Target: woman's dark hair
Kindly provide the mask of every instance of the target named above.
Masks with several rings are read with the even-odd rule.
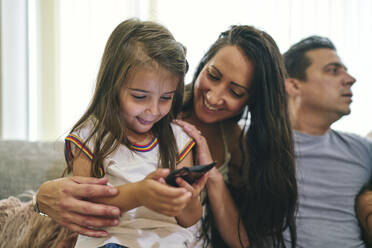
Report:
[[[93,98],[87,110],[77,123],[73,127],[71,132],[79,129],[89,122],[93,124],[92,132],[84,144],[94,137],[94,145],[91,174],[96,177],[104,176],[103,165],[103,160],[121,144],[125,145],[130,148],[130,144],[126,135],[126,124],[120,112],[119,93],[126,85],[129,79],[139,68],[162,69],[168,71],[178,78],[178,82],[171,109],[169,113],[153,126],[152,130],[159,143],[159,163],[161,167],[174,169],[178,155],[178,151],[176,141],[170,123],[172,119],[176,117],[181,108],[184,89],[184,76],[188,69],[188,64],[186,60],[186,49],[182,44],[176,41],[171,33],[163,25],[148,21],[141,21],[137,19],[128,19],[117,26],[108,39],[103,55],[98,75],[97,82]],[[67,172],[72,171],[73,160],[68,160]]]
[[[240,212],[240,217],[248,236],[250,247],[264,247],[268,244],[272,247],[285,247],[283,231],[289,227],[293,248],[296,244],[295,215],[297,207],[297,189],[292,134],[287,109],[286,93],[284,83],[286,75],[281,54],[274,40],[266,33],[251,26],[242,25],[238,26],[231,26],[227,31],[223,32],[203,57],[196,71],[191,85],[187,86],[187,94],[182,111],[192,111],[194,83],[205,65],[213,58],[220,49],[226,46],[238,46],[254,65],[254,73],[250,91],[251,95],[247,105],[250,116],[250,124],[246,133],[240,135],[240,145],[243,156],[242,164],[238,166],[243,184],[238,186],[228,185]],[[212,213],[207,202],[207,215],[203,220],[203,234],[208,242],[212,243],[213,247],[227,247],[215,229]],[[236,121],[240,119],[240,115],[231,118]],[[235,178],[229,178],[230,183]]]

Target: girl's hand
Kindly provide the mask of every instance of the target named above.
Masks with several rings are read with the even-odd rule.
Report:
[[[192,196],[184,210],[181,214],[176,216],[176,217],[178,224],[184,227],[188,227],[196,223],[202,216],[203,211],[200,200],[199,195],[201,191],[204,187],[208,178],[208,173],[205,174],[205,175],[196,182],[191,185],[181,178],[177,178],[176,181],[179,186],[185,189],[187,189],[190,194],[192,193]]]
[[[192,193],[192,198],[198,197],[201,191],[202,191],[206,184],[210,172],[207,172],[197,181],[191,185],[180,177],[176,179],[177,184],[181,187],[185,188],[186,189],[190,192]]]
[[[181,127],[182,127],[185,132],[191,137],[195,140],[196,144],[197,153],[196,156],[196,162],[199,164],[208,164],[212,162],[214,162],[213,161],[207,142],[205,138],[199,130],[193,125],[187,122],[180,120],[173,120],[173,122],[177,124]]]
[[[190,200],[192,196],[192,192],[190,192],[186,189],[181,187],[179,188],[169,186],[166,184],[159,182],[161,178],[166,177],[169,173],[169,169],[159,169],[149,174],[144,180],[143,180],[138,183],[138,190],[137,199],[140,205],[144,206],[152,210],[163,214],[169,216],[176,216],[180,215]]]

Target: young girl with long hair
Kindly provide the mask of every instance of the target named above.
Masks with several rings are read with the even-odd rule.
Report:
[[[177,188],[166,185],[163,178],[176,167],[193,166],[191,149],[194,144],[193,140],[183,132],[181,128],[171,123],[181,108],[184,85],[183,80],[188,67],[185,57],[185,48],[175,40],[169,31],[161,25],[151,22],[144,22],[134,19],[129,19],[118,25],[109,38],[103,56],[92,101],[86,112],[74,126],[66,139],[66,149],[67,173],[72,172],[74,176],[107,177],[110,184],[118,187],[120,193],[115,197],[93,199],[97,202],[108,203],[119,207],[122,212],[119,226],[107,229],[108,237],[102,238],[93,238],[80,235],[75,247],[184,247],[191,238],[191,233],[185,228],[195,223],[201,216],[202,210],[198,195],[206,181],[207,175],[191,186],[179,178],[177,182],[181,187]]]

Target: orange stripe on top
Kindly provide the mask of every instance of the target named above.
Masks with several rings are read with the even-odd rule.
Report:
[[[179,152],[178,157],[177,163],[182,161],[195,145],[195,141],[192,139],[190,139],[186,144],[183,149]]]

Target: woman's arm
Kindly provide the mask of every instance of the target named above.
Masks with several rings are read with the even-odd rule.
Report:
[[[48,181],[42,184],[36,196],[38,207],[41,212],[46,214],[57,222],[75,232],[85,235],[95,237],[102,237],[107,236],[107,232],[97,229],[101,227],[114,226],[119,223],[117,219],[120,214],[119,208],[113,206],[93,203],[85,199],[92,197],[105,197],[117,195],[118,191],[116,188],[106,185],[107,179],[103,178],[81,177],[67,177]]]
[[[216,225],[219,232],[224,241],[228,244],[229,247],[235,247],[242,248],[240,241],[241,240],[244,247],[249,246],[248,238],[244,227],[241,222],[239,225],[240,234],[240,240],[239,240],[238,229],[238,210],[224,181],[223,177],[215,167],[209,173],[207,184],[206,184],[208,196]],[[213,161],[206,140],[195,126],[186,122],[179,120],[174,121],[182,127],[187,134],[194,138],[197,145],[197,163],[202,164],[206,164]]]
[[[234,247],[241,248],[243,243],[243,247],[248,247],[249,244],[247,235],[244,227],[241,221],[240,221],[238,229],[238,218],[239,220],[238,210],[224,181],[223,176],[214,167],[210,173],[207,185],[208,198],[210,203],[217,229],[223,239],[229,247]],[[240,230],[240,239],[238,234]]]
[[[372,191],[368,189],[369,190],[365,190],[357,197],[356,204],[356,213],[359,220],[363,228],[364,234],[365,239],[368,244],[372,244]]]

